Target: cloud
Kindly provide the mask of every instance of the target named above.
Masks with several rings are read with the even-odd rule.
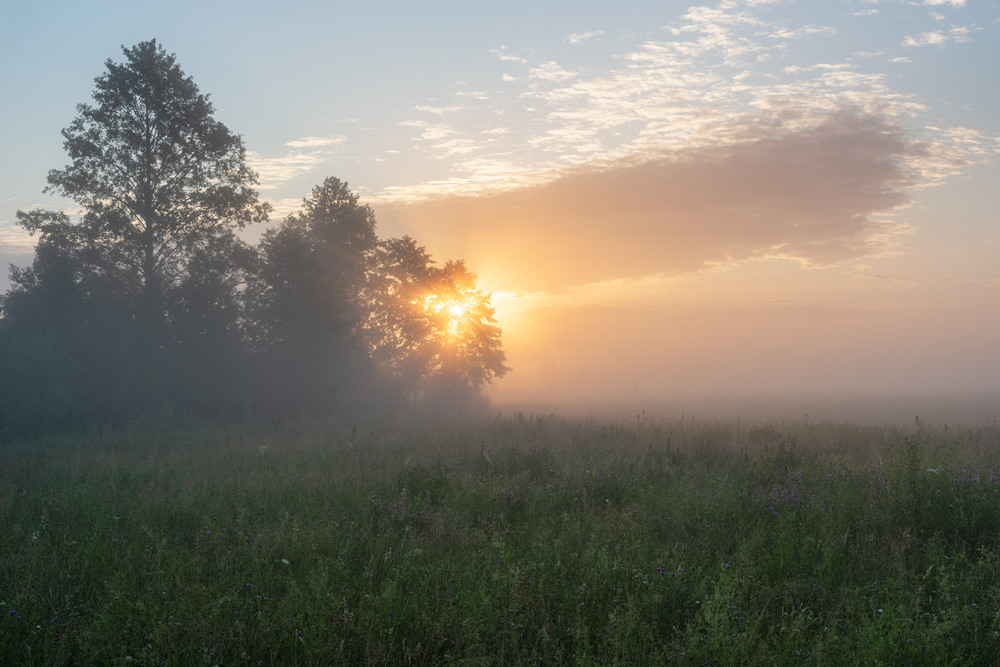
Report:
[[[501,61],[508,62],[527,63],[528,61],[523,57],[507,53],[507,46],[502,46],[498,49],[491,49],[490,52],[497,56]]]
[[[949,5],[953,7],[960,8],[965,6],[965,0],[924,0],[923,4],[926,6],[934,6]]]
[[[426,141],[437,141],[445,138],[453,134],[455,130],[451,127],[443,124],[434,124],[419,120],[412,120],[398,123],[402,127],[411,127],[420,129],[423,132],[419,135],[418,139]]]
[[[605,32],[602,30],[598,30],[594,31],[591,31],[579,33],[574,33],[566,37],[566,41],[571,44],[578,44],[604,36]]]
[[[16,255],[24,254],[33,252],[37,239],[22,228],[13,226],[5,228],[0,226],[0,251],[5,254]]]
[[[945,46],[948,42],[963,43],[967,43],[971,41],[971,35],[974,28],[963,26],[955,26],[947,31],[940,30],[922,33],[917,36],[907,36],[903,41],[903,45],[907,47],[938,46]]]
[[[285,145],[292,148],[318,148],[322,147],[335,146],[343,143],[345,137],[339,136],[337,137],[307,137],[300,139],[289,141]]]
[[[746,2],[724,1],[713,7],[691,7],[681,19],[659,29],[660,39],[649,39],[620,54],[606,68],[582,67],[576,61],[531,63],[509,90],[523,106],[500,113],[494,106],[484,125],[476,126],[472,113],[449,118],[448,126],[415,119],[403,124],[417,129],[427,161],[450,160],[448,173],[429,163],[428,173],[448,175],[376,193],[381,202],[475,195],[526,188],[557,180],[571,170],[611,168],[622,164],[651,163],[664,155],[689,156],[698,150],[720,150],[784,133],[807,132],[820,125],[820,121],[849,108],[859,115],[884,118],[899,126],[913,127],[931,148],[925,154],[906,154],[907,172],[921,175],[925,183],[938,182],[980,159],[976,151],[997,155],[997,145],[990,137],[959,138],[926,123],[927,103],[914,94],[891,88],[887,72],[874,72],[854,61],[873,53],[824,54],[823,59],[791,57],[789,40],[826,41],[830,29],[808,24],[779,24],[761,19]],[[498,114],[511,132],[484,140],[484,130],[492,126]],[[977,27],[940,31],[949,40],[959,41]],[[901,49],[889,47],[877,57],[897,64],[910,60],[892,56]],[[495,52],[509,61],[505,46]],[[761,58],[768,58],[774,65],[763,67]]]
[[[797,261],[806,266],[826,266],[887,253],[908,229],[904,224],[880,219],[880,215],[907,204],[913,177],[906,162],[927,148],[906,138],[898,127],[878,117],[836,111],[814,125],[792,131],[773,130],[769,134],[733,144],[698,147],[627,160],[601,168],[576,168],[549,182],[477,196],[442,197],[409,204],[375,204],[379,219],[402,229],[419,229],[421,238],[438,239],[440,247],[470,248],[472,266],[499,264],[518,268],[509,287],[514,290],[551,290],[604,281],[699,272],[729,262],[779,258]]]
[[[416,110],[438,115],[442,115],[464,110],[466,107],[463,105],[435,106],[422,105],[415,107]]]
[[[284,144],[290,150],[283,155],[267,156],[251,151],[246,152],[248,164],[258,173],[260,191],[277,190],[289,181],[313,171],[330,159],[346,140],[344,136],[331,136],[329,137],[306,137],[289,141]]]
[[[531,77],[547,81],[565,81],[575,77],[576,73],[565,70],[555,62],[547,62],[530,70]]]

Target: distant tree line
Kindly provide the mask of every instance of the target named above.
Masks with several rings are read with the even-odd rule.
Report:
[[[257,198],[257,175],[247,166],[244,141],[215,119],[212,103],[155,40],[124,49],[124,62],[106,61],[106,72],[97,78],[92,104],[79,104],[77,118],[62,132],[71,163],[49,173],[47,191],[68,197],[80,207],[72,217],[61,211],[37,210],[16,213],[18,224],[39,238],[31,266],[10,268],[11,289],[0,298],[0,434],[19,434],[92,425],[128,423],[140,418],[236,418],[358,411],[392,411],[433,406],[474,407],[481,401],[481,387],[509,371],[489,295],[475,288],[475,277],[461,261],[438,266],[411,237],[379,239],[373,212],[338,178],[328,178],[304,199],[301,210],[265,232],[257,246],[246,243],[236,232],[247,225],[268,221],[271,206]]]

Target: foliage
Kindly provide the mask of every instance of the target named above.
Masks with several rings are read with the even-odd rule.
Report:
[[[106,62],[107,72],[95,80],[94,105],[79,104],[77,118],[63,131],[64,145],[72,161],[63,169],[49,172],[49,190],[68,196],[84,208],[80,229],[91,247],[99,250],[101,269],[133,291],[143,290],[149,309],[158,309],[163,293],[181,281],[191,254],[206,248],[221,235],[231,233],[231,227],[266,220],[269,206],[257,200],[256,174],[247,167],[244,142],[213,117],[214,107],[187,76],[155,40],[124,49],[125,63]],[[18,218],[28,231],[38,231],[29,215]]]
[[[297,421],[284,427],[162,432],[126,431],[16,443],[0,453],[0,511],[7,529],[0,538],[0,662],[7,664],[222,664],[260,661],[279,664],[849,664],[992,664],[1000,620],[1000,489],[993,446],[1000,434],[996,427],[906,429],[829,423],[762,425],[640,420],[601,422],[519,414],[458,428]],[[920,467],[913,471],[913,442],[921,442]]]
[[[366,270],[377,241],[374,215],[370,207],[362,204],[346,183],[331,177],[315,188],[303,202],[302,211],[286,218],[280,225],[265,232],[259,246],[261,261],[256,319],[261,323],[265,374],[274,391],[268,392],[270,404],[281,401],[304,407],[330,406],[330,401],[344,401],[337,393],[356,393],[358,386],[351,381],[371,376],[353,335],[363,313],[358,297],[363,288]]]
[[[428,401],[448,401],[460,403],[463,396],[509,371],[501,344],[501,331],[496,322],[489,294],[475,288],[475,275],[469,272],[462,261],[450,261],[443,267],[435,267],[432,258],[410,236],[382,242],[379,246],[365,297],[368,302],[368,317],[361,325],[372,359],[400,383],[408,397]]]

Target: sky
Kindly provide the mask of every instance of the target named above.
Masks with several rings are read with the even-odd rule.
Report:
[[[680,405],[694,396],[947,395],[1000,392],[1000,1],[918,0],[639,2],[241,2],[97,0],[88,3],[36,0],[0,6],[0,263],[29,264],[34,240],[14,225],[16,210],[73,208],[73,203],[42,192],[48,170],[66,166],[61,133],[90,95],[107,59],[121,61],[121,48],[155,37],[214,102],[217,118],[243,137],[276,223],[329,175],[343,179],[374,208],[381,237],[411,235],[440,262],[462,258],[492,295],[512,372],[489,388],[494,400],[563,410],[575,405]]]

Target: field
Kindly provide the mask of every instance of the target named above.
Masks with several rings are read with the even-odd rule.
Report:
[[[9,443],[0,448],[0,665],[493,664],[994,664],[1000,645],[1000,426],[859,425],[843,422],[732,423],[709,421],[661,421],[641,415],[620,422],[515,414],[467,426],[380,427],[316,422],[179,431],[137,429]]]

